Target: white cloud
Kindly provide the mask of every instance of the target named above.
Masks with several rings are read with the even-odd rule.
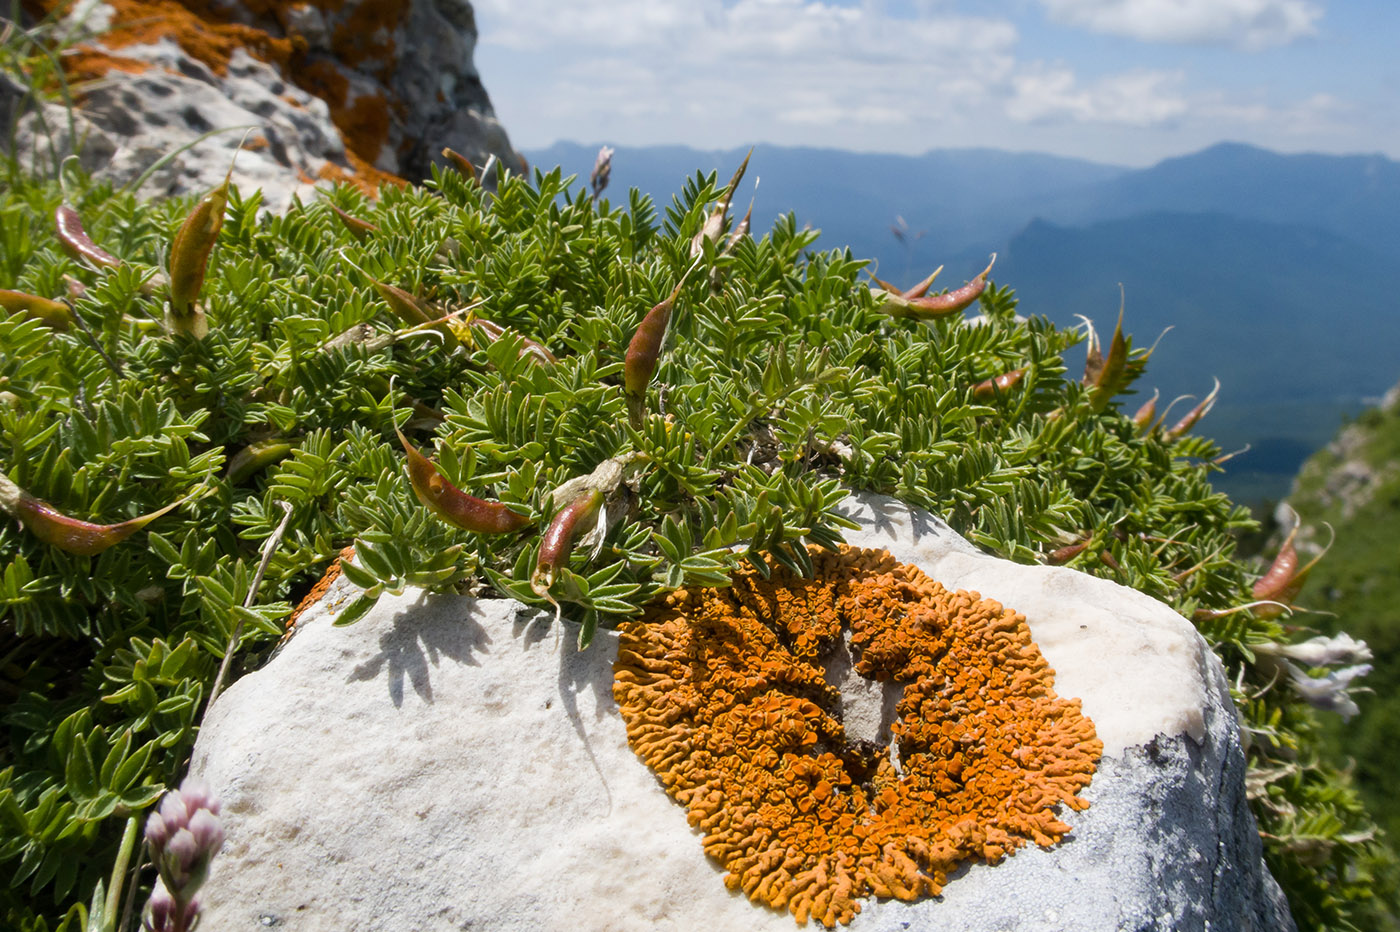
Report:
[[[1312,0],[1039,0],[1056,21],[1100,32],[1154,42],[1226,44],[1248,49],[1254,49],[1287,44],[1316,32],[1316,23],[1323,15],[1322,5]]]
[[[1014,91],[1006,106],[1006,114],[1015,121],[1029,123],[1069,121],[1137,127],[1157,126],[1181,118],[1189,109],[1189,103],[1179,90],[1184,77],[1177,73],[1154,71],[1137,71],[1105,77],[1087,86],[1081,86],[1072,71],[1063,67],[1051,67],[1019,75],[1013,81]]]
[[[787,127],[790,132],[848,128],[874,137],[868,148],[909,149],[914,145],[889,135],[974,112],[993,101],[1012,74],[1018,32],[1008,20],[932,13],[905,19],[888,15],[877,5],[850,7],[806,0],[620,0],[581,0],[565,5],[545,0],[476,0],[482,48],[494,47],[545,66],[544,115],[568,121],[584,111],[598,114],[594,126],[617,125],[619,115],[653,114],[656,120],[647,128],[660,137],[684,116],[692,127]],[[712,144],[717,147],[765,137],[736,130]],[[561,125],[557,135],[596,138],[607,129],[586,133]],[[488,85],[501,110],[498,79],[489,75]],[[512,114],[502,113],[510,127],[518,124]]]
[[[1376,138],[1400,139],[1394,108],[1363,119],[1367,111],[1327,93],[1326,83],[1284,97],[1262,69],[1257,82],[1234,81],[1230,91],[1210,87],[1188,51],[1156,50],[1153,64],[1118,72],[1060,57],[1058,49],[1034,47],[1041,33],[1021,34],[1009,14],[962,15],[946,0],[573,0],[473,0],[481,33],[476,59],[499,115],[518,146],[541,147],[559,139],[629,145],[678,143],[711,150],[758,142],[906,153],[968,145],[1046,151],[1142,164],[1223,139],[1243,139],[1290,149],[1377,149]],[[1322,0],[1039,0],[1054,16],[1092,28],[1157,39],[1257,46],[1288,41],[1313,30]],[[1279,67],[1276,56],[1230,56],[1236,68]]]

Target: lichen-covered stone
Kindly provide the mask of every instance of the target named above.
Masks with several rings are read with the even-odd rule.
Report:
[[[1052,672],[1031,639],[1023,616],[967,591],[954,593],[883,551],[814,551],[815,578],[805,579],[775,565],[766,578],[751,570],[737,574],[728,588],[680,590],[621,633],[614,691],[634,749],[702,832],[705,852],[727,868],[725,883],[761,903],[791,912],[800,924],[812,917],[827,926],[850,922],[868,896],[912,900],[940,893],[949,875],[965,860],[994,863],[1029,840],[1050,847],[1070,830],[1054,815],[1057,805],[1085,808],[1076,792],[1087,785],[1102,747],[1076,701],[1055,696]],[[827,682],[826,664],[843,650],[846,634],[859,675],[905,685],[890,728],[895,740],[885,745],[848,738],[843,725],[841,692]]]
[[[60,156],[88,144],[83,166],[118,184],[129,182],[162,156],[177,154],[142,190],[146,195],[201,194],[221,183],[246,126],[255,128],[237,163],[235,182],[246,191],[261,187],[265,205],[279,212],[321,180],[350,181],[371,192],[381,183],[424,179],[446,145],[482,164],[493,155],[510,170],[521,171],[524,163],[496,118],[472,60],[477,35],[471,5],[464,0],[320,0],[308,3],[248,2],[241,0],[82,0],[58,26],[68,46],[61,57],[86,131],[73,140],[64,135],[68,117],[54,125]],[[52,148],[47,129],[31,119],[22,126],[18,150],[29,164]],[[37,0],[44,9],[58,8],[55,0]],[[230,129],[196,143],[205,132]]]
[[[793,917],[724,887],[725,868],[703,852],[703,837],[632,748],[612,693],[619,638],[600,631],[591,648],[578,653],[570,630],[555,638],[548,615],[510,601],[428,596],[416,591],[389,598],[348,629],[331,623],[355,592],[343,576],[301,618],[290,641],[266,667],[235,682],[209,710],[191,765],[223,798],[227,841],[201,894],[208,929],[254,932],[387,932],[474,929],[495,932],[792,932]],[[1055,816],[1071,829],[1053,849],[1028,844],[998,864],[964,863],[938,895],[911,902],[871,897],[849,927],[857,932],[1056,932],[1073,929],[1190,930],[1287,930],[1293,927],[1281,894],[1262,865],[1257,830],[1245,799],[1243,754],[1224,676],[1206,644],[1171,608],[1113,583],[1061,568],[1022,566],[980,554],[935,517],[885,497],[861,495],[846,509],[863,527],[846,535],[853,545],[884,549],[953,589],[974,590],[1024,613],[1031,637],[1054,670],[1057,693],[1080,700],[1105,746],[1092,782],[1079,793],[1088,809],[1065,807]],[[833,662],[827,677],[842,693],[843,725],[849,736],[887,742],[898,702],[898,688],[844,672]]]

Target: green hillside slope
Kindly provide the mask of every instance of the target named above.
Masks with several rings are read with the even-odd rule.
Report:
[[[1302,601],[1309,606],[1336,614],[1311,622],[1326,631],[1344,630],[1370,643],[1374,668],[1366,682],[1375,694],[1360,698],[1361,713],[1349,722],[1334,721],[1328,732],[1334,751],[1354,760],[1357,783],[1391,838],[1400,837],[1400,653],[1400,389],[1396,387],[1379,407],[1368,410],[1304,465],[1289,500],[1301,517],[1305,531],[1314,545],[1327,543],[1326,522],[1336,531],[1336,542],[1314,571]]]

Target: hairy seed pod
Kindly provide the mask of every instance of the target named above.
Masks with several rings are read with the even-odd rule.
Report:
[[[9,313],[21,313],[56,330],[66,331],[74,319],[72,310],[66,303],[22,292],[4,289],[0,289],[0,308]]]
[[[944,266],[940,265],[928,277],[909,289],[902,291],[897,287],[871,274],[871,278],[884,292],[897,295],[904,299],[923,298],[936,278],[942,271]]]
[[[438,315],[432,313],[427,303],[404,290],[371,278],[370,280],[376,290],[389,306],[392,312],[411,327],[429,324],[433,325],[430,329],[440,334],[449,350],[454,350],[460,347],[460,341],[446,322],[439,322]]]
[[[640,429],[644,407],[645,391],[655,370],[666,331],[675,302],[689,272],[677,284],[668,297],[650,309],[643,318],[629,344],[624,361],[624,391],[629,413],[629,418],[634,428]]]
[[[1212,408],[1217,398],[1221,383],[1216,378],[1213,390],[1197,405],[1165,432],[1164,436],[1166,440],[1170,441],[1178,439],[1194,427]]]
[[[1283,613],[1286,606],[1291,606],[1301,591],[1312,570],[1326,553],[1326,548],[1305,565],[1299,566],[1300,559],[1294,544],[1300,525],[1296,523],[1285,539],[1269,569],[1253,586],[1252,593],[1255,599],[1268,603],[1253,608],[1254,614],[1262,618],[1273,618]]]
[[[381,229],[377,225],[353,216],[333,204],[328,204],[329,208],[351,234],[358,240],[363,240],[370,235],[380,233]]]
[[[972,391],[974,397],[978,399],[991,399],[1000,394],[1007,392],[1021,381],[1026,372],[1026,368],[1018,368],[995,377],[984,380],[976,384]]]
[[[130,536],[143,527],[187,501],[187,496],[153,512],[112,525],[102,525],[76,519],[63,514],[47,503],[29,495],[0,472],[0,507],[22,522],[29,532],[42,541],[69,553],[82,556],[90,556],[99,554]]]
[[[121,265],[120,261],[97,245],[87,234],[77,211],[66,203],[58,207],[55,212],[55,224],[56,234],[62,248],[75,259],[86,262],[95,267],[115,269]]]
[[[528,517],[511,510],[504,503],[486,501],[461,491],[449,482],[440,472],[434,464],[411,444],[396,426],[395,431],[408,457],[408,471],[411,484],[421,503],[441,519],[464,530],[485,534],[509,533],[527,526],[531,522]]]
[[[704,241],[708,240],[713,243],[717,243],[723,231],[724,223],[738,185],[746,171],[753,150],[751,147],[743,161],[732,177],[723,195],[707,217],[701,229],[692,239],[691,250],[692,258],[702,254]]]
[[[556,513],[542,538],[536,567],[530,581],[532,590],[541,597],[549,598],[549,590],[556,578],[559,568],[567,562],[578,535],[587,531],[596,523],[604,498],[603,493],[597,489],[592,489],[576,498],[569,504]]]
[[[1132,421],[1139,432],[1147,432],[1151,427],[1156,415],[1156,410],[1159,392],[1155,390],[1153,397],[1143,404],[1133,416]]]
[[[441,153],[464,178],[469,178],[474,181],[478,180],[477,170],[467,157],[449,147],[445,147]]]
[[[229,176],[223,183],[201,199],[185,220],[172,242],[169,259],[169,312],[166,325],[172,333],[183,333],[201,340],[208,333],[208,323],[197,303],[205,278],[209,259],[223,224],[229,189]]]
[[[996,260],[995,252],[987,267],[972,280],[960,288],[938,295],[908,298],[898,295],[881,292],[876,294],[883,300],[880,310],[894,317],[904,317],[922,320],[937,319],[961,312],[976,302],[986,288],[987,278]]]

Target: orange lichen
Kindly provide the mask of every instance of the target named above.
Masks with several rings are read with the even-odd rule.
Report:
[[[1070,828],[1054,817],[1055,806],[1087,807],[1076,792],[1088,785],[1103,747],[1077,701],[1055,696],[1052,671],[1031,639],[1023,616],[970,592],[953,592],[885,552],[844,548],[838,553],[814,549],[815,579],[803,579],[776,565],[767,580],[751,570],[737,573],[728,589],[680,589],[621,630],[614,689],[632,746],[703,833],[703,849],[727,869],[725,883],[756,902],[791,911],[800,925],[812,917],[828,927],[851,921],[867,895],[908,900],[938,894],[960,862],[996,862],[1028,841],[1053,846]],[[905,685],[891,730],[898,759],[889,746],[848,739],[841,720],[841,693],[827,681],[825,662],[841,650],[845,630],[859,675]]]
[[[144,61],[111,54],[98,49],[83,47],[76,47],[65,50],[60,57],[65,77],[73,84],[102,79],[112,70],[139,75],[150,69],[151,65]]]
[[[343,548],[322,577],[298,604],[286,622],[287,635],[290,635],[300,617],[323,598],[330,587],[341,574],[342,561],[352,559],[356,550],[353,545]]]
[[[139,62],[110,54],[114,50],[170,39],[218,75],[225,75],[235,50],[242,48],[255,58],[275,66],[290,82],[326,101],[347,149],[349,169],[335,167],[322,174],[356,183],[370,193],[384,183],[402,182],[398,177],[372,167],[389,136],[391,104],[381,97],[366,94],[349,99],[347,78],[341,68],[357,68],[386,81],[394,67],[396,50],[392,34],[406,13],[407,0],[359,4],[335,30],[330,51],[336,61],[310,57],[304,37],[286,30],[288,8],[307,5],[264,0],[250,4],[250,12],[281,24],[282,36],[232,20],[209,0],[105,0],[114,8],[113,28],[101,37],[102,48],[84,45],[63,55],[69,80],[80,81],[102,76],[114,68],[131,72]],[[33,0],[35,13],[46,14],[64,6],[64,0]],[[318,0],[308,5],[330,12],[341,10],[345,0]]]

